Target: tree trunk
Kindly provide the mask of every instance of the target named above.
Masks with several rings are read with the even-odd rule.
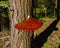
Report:
[[[14,28],[15,24],[19,22],[23,22],[21,21],[26,19],[28,15],[33,16],[31,14],[32,4],[32,0],[9,0],[9,5],[10,15],[10,19],[11,23],[10,21],[11,27],[11,48],[30,48],[30,42],[31,44],[30,40],[31,41],[32,32],[30,31],[31,32],[24,31],[22,31],[24,30],[20,31]]]

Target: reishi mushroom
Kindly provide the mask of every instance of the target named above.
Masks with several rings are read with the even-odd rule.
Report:
[[[21,23],[17,23],[15,26],[15,28],[21,31],[24,30],[29,31],[33,31],[38,29],[39,28],[43,25],[42,21],[40,21],[34,18],[28,18],[27,20],[23,20]]]

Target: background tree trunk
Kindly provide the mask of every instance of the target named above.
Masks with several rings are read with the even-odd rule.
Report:
[[[22,22],[22,20],[25,20],[28,15],[33,16],[31,14],[32,4],[32,0],[9,0],[10,5],[9,3],[10,16],[10,19],[11,23],[10,21],[11,27],[11,48],[30,48],[30,42],[31,44],[30,40],[31,41],[32,32],[31,31],[29,32],[24,31],[20,31],[14,28],[15,24],[19,22]]]

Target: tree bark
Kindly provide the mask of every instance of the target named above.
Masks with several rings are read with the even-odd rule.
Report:
[[[11,43],[11,48],[30,48],[30,42],[31,44],[30,40],[31,41],[32,32],[31,31],[27,32],[29,31],[22,31],[24,30],[20,31],[14,28],[15,24],[19,22],[21,22],[26,19],[28,15],[33,16],[31,14],[32,4],[32,0],[9,0],[9,6],[10,16],[8,17],[10,17],[11,31],[11,41],[10,39]]]

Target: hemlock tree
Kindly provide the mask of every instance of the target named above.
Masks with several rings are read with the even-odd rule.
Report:
[[[31,31],[29,32],[24,31],[20,31],[14,28],[15,24],[18,24],[16,23],[21,22],[26,19],[28,15],[32,16],[31,12],[32,8],[32,0],[9,0],[9,5],[10,17],[11,31],[11,48],[30,48],[30,42],[31,44],[30,40],[31,41],[32,32]]]

